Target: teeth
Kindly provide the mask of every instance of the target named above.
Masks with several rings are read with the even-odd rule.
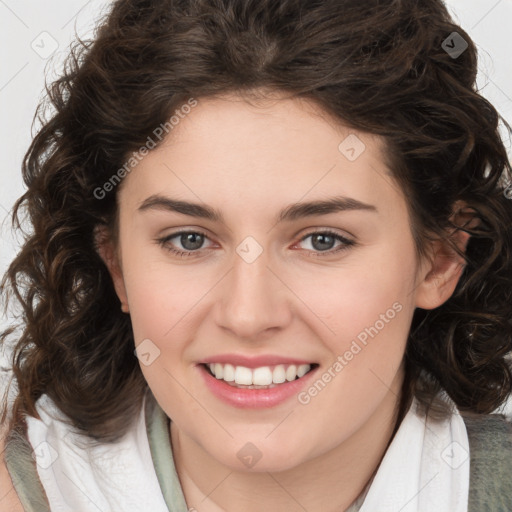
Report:
[[[295,365],[292,365],[288,367],[286,371],[286,379],[287,381],[291,381],[295,380],[297,371],[297,369]]]
[[[218,379],[219,379],[223,378],[224,371],[223,370],[223,365],[219,364],[221,363],[216,363],[214,366],[214,372],[213,372]]]
[[[223,372],[223,376],[221,376],[216,373],[215,374],[217,378],[222,379],[228,382],[231,382],[235,380],[235,371],[234,367],[230,364],[225,364],[224,367]]]
[[[274,369],[273,373],[272,374],[272,382],[275,383],[282,383],[286,381],[286,374],[284,365],[277,365]]]
[[[254,383],[253,378],[252,371],[248,368],[240,366],[237,366],[235,370],[235,377],[234,379],[236,384],[250,385]]]
[[[268,385],[273,383],[273,373],[269,367],[260,367],[255,369],[251,372],[252,374],[252,384],[259,385]]]
[[[309,370],[311,368],[310,365],[300,365],[297,370],[297,374],[299,378],[305,375]]]
[[[252,369],[241,366],[234,366],[230,364],[214,363],[207,364],[212,374],[218,379],[241,386],[268,386],[273,387],[274,384],[280,384],[286,381],[292,381],[305,375],[311,368],[311,364],[295,365],[285,365],[281,364],[274,367],[265,366]]]

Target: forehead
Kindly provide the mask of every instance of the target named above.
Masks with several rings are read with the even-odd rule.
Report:
[[[157,148],[144,157],[125,180],[123,193],[134,208],[152,194],[165,193],[185,200],[215,204],[220,210],[237,204],[263,213],[303,199],[342,195],[367,203],[383,203],[385,210],[401,193],[385,163],[385,146],[379,137],[349,128],[309,100],[276,96],[246,100],[238,95],[226,95],[214,98],[198,99],[197,105],[184,116]]]

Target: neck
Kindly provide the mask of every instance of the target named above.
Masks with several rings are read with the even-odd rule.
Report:
[[[171,421],[171,438],[175,465],[189,510],[201,512],[219,512],[243,510],[247,512],[260,512],[264,510],[279,510],[291,512],[308,510],[308,512],[345,511],[358,499],[377,472],[381,461],[405,413],[400,407],[400,399],[403,376],[400,371],[383,401],[366,422],[349,438],[332,450],[286,471],[274,472],[246,472],[238,471],[219,463],[194,441],[182,432]]]

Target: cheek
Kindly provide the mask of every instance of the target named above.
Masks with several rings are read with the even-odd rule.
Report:
[[[413,246],[398,251],[396,247],[390,245],[374,251],[369,250],[352,255],[336,268],[311,269],[308,273],[300,273],[294,278],[291,272],[288,279],[293,279],[293,288],[298,297],[305,297],[304,302],[315,315],[317,325],[315,330],[336,349],[344,349],[348,343],[359,336],[363,341],[368,328],[374,333],[376,326],[380,338],[385,338],[384,333],[388,333],[393,337],[407,329],[414,298],[412,292],[416,267]]]
[[[341,272],[336,282],[329,287],[329,297],[322,298],[320,293],[316,295],[316,307],[324,314],[325,320],[335,334],[330,333],[323,338],[332,355],[332,361],[338,361],[337,371],[331,399],[335,396],[353,410],[358,409],[363,404],[377,404],[389,390],[402,361],[415,308],[412,291],[416,268],[414,249],[412,245],[401,254],[401,258],[395,258],[397,253],[393,247],[383,251],[372,261],[361,260],[346,272]],[[329,398],[326,393],[324,398],[327,406]]]
[[[396,246],[391,245],[381,250],[367,253],[359,258],[355,258],[335,272],[317,273],[308,280],[297,280],[298,296],[307,297],[307,306],[315,312],[316,318],[310,325],[329,354],[322,361],[324,369],[319,378],[330,382],[324,387],[321,382],[303,396],[304,403],[313,400],[318,414],[331,410],[333,402],[342,409],[363,416],[375,408],[389,391],[396,376],[403,358],[413,313],[415,309],[412,291],[416,267],[413,245],[398,251]]]
[[[129,300],[132,327],[141,369],[145,379],[159,403],[172,404],[172,416],[182,408],[181,404],[188,404],[191,414],[197,404],[191,403],[187,394],[180,383],[184,383],[188,377],[186,368],[183,364],[183,357],[190,340],[193,339],[197,321],[195,317],[200,299],[206,294],[208,282],[196,276],[193,287],[189,282],[191,278],[182,269],[159,263],[147,263],[141,267],[133,266],[134,271],[130,273],[126,283]],[[144,359],[143,353],[149,353],[149,361]]]
[[[190,313],[201,298],[211,287],[210,279],[200,267],[193,268],[189,266],[169,263],[164,252],[160,253],[152,249],[138,248],[134,250],[128,250],[123,257],[123,267],[132,325],[135,337],[136,343],[145,338],[165,341],[174,334],[175,330],[188,321]]]

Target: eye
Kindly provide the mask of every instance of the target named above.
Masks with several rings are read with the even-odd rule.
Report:
[[[199,250],[203,248],[204,241],[209,238],[204,233],[196,231],[183,231],[174,233],[165,237],[157,239],[157,242],[163,247],[170,252],[180,256],[191,256],[196,254],[194,253],[199,253]],[[173,247],[176,243],[180,243],[184,250]],[[174,239],[178,239],[173,243],[170,242]]]
[[[319,257],[332,255],[348,249],[348,248],[357,244],[353,241],[331,230],[323,230],[310,233],[302,238],[299,243],[311,239],[309,244],[311,248],[305,247],[310,256]],[[155,240],[166,250],[181,257],[193,256],[198,255],[203,247],[204,242],[209,239],[205,233],[194,231],[180,231]],[[176,247],[177,244],[181,245],[182,249]],[[175,238],[176,242],[172,242]]]
[[[348,249],[350,247],[355,245],[355,242],[337,233],[330,230],[323,230],[310,233],[302,238],[300,242],[304,242],[306,240],[311,239],[309,243],[310,248],[305,248],[309,251],[314,251],[309,255],[316,257],[328,256]],[[337,241],[339,244],[335,249],[334,247]]]

